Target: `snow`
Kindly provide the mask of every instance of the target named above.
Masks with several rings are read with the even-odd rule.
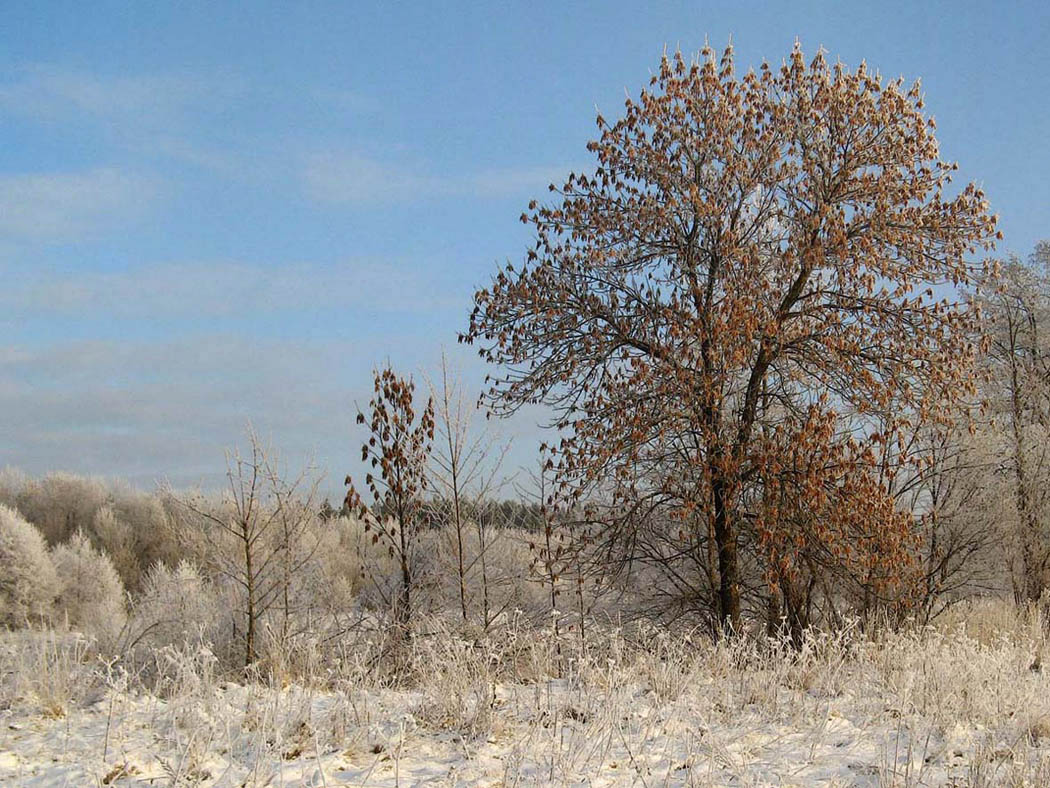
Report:
[[[797,656],[680,643],[657,654],[611,648],[615,654],[568,665],[563,677],[528,682],[485,673],[478,663],[433,664],[432,680],[396,687],[348,677],[319,688],[232,683],[211,678],[204,669],[150,695],[128,677],[84,663],[94,677],[56,708],[24,683],[0,704],[0,784],[5,786],[158,785],[245,786],[571,785],[603,786],[636,785],[894,785],[1048,784],[1050,773],[1050,677],[1029,667],[1032,643],[1001,640],[988,645],[968,636],[924,633],[839,648],[826,645]]]

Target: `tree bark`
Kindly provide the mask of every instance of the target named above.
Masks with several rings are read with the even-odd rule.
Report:
[[[255,660],[256,615],[255,606],[254,562],[250,534],[246,528],[243,535],[243,543],[245,566],[247,621],[245,644],[245,668],[249,668]]]
[[[1011,421],[1014,455],[1015,496],[1022,529],[1022,560],[1024,575],[1024,594],[1027,601],[1035,602],[1040,598],[1044,585],[1043,578],[1036,572],[1038,543],[1038,524],[1030,502],[1027,476],[1024,461],[1024,445],[1022,433],[1023,406],[1020,389],[1020,375],[1016,358],[1016,352],[1010,352]],[[1011,345],[1016,346],[1016,340],[1012,337]]]
[[[719,598],[720,618],[723,634],[729,635],[741,632],[741,618],[739,588],[739,576],[736,539],[728,508],[727,485],[724,479],[717,474],[712,482],[712,488],[714,508],[714,531],[718,549],[719,567]]]

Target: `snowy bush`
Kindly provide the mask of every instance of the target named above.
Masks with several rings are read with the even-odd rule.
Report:
[[[381,606],[383,594],[390,594],[390,586],[396,582],[398,567],[386,546],[372,541],[373,534],[366,532],[364,523],[357,518],[340,517],[327,522],[322,542],[317,552],[319,572],[322,582],[317,584],[322,604],[332,610],[345,607],[355,601],[370,606]],[[383,593],[377,593],[376,584]]]
[[[219,602],[212,586],[201,574],[197,567],[187,561],[182,561],[174,570],[162,563],[156,564],[145,576],[142,590],[133,610],[133,635],[142,643],[155,647],[201,642],[213,643],[220,616]]]
[[[58,580],[42,534],[15,511],[0,503],[0,626],[19,626],[30,620],[39,619],[47,616],[53,601],[58,592]]]
[[[59,577],[60,590],[57,602],[56,619],[68,621],[69,627],[104,640],[112,639],[122,630],[126,622],[124,587],[112,563],[107,556],[94,549],[86,536],[78,530],[68,542],[57,546],[51,554]]]

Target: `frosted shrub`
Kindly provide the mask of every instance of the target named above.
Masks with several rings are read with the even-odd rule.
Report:
[[[337,517],[327,522],[316,554],[318,571],[322,578],[322,589],[334,603],[347,603],[360,592],[366,580],[361,557],[366,554],[371,545],[371,540],[364,530],[364,524],[355,518]]]
[[[351,608],[362,581],[360,562],[355,552],[341,542],[335,528],[327,528],[320,536],[320,543],[312,559],[302,567],[298,574],[299,589],[310,609],[320,615],[344,613]]]
[[[141,593],[133,611],[133,635],[139,642],[156,647],[201,642],[213,643],[219,619],[218,602],[212,585],[203,577],[195,565],[183,560],[174,570],[161,563],[156,564],[146,575]]]
[[[49,629],[35,632],[24,633],[5,642],[0,654],[0,708],[7,709],[15,706],[34,708],[45,717],[53,719],[62,717],[96,694],[100,677],[94,666],[88,643],[78,635],[58,633]]]
[[[0,504],[0,626],[17,626],[46,617],[58,592],[58,580],[42,534],[10,507]]]
[[[435,626],[439,637],[423,639],[414,643],[413,663],[419,675],[422,692],[416,714],[427,725],[440,730],[454,730],[470,738],[487,735],[493,730],[496,699],[496,672],[499,665],[499,657],[496,649],[477,649]]]
[[[373,539],[374,534],[366,531],[364,522],[357,517],[341,517],[328,522],[329,533],[318,549],[319,567],[328,586],[327,603],[332,605],[352,599],[359,605],[367,609],[386,609],[396,591],[400,578],[398,564],[386,544]]]
[[[111,640],[119,634],[126,622],[126,615],[123,584],[108,557],[94,549],[85,535],[78,531],[69,541],[56,547],[51,554],[58,574],[60,587],[56,611],[58,620],[65,619],[71,628],[106,641]]]

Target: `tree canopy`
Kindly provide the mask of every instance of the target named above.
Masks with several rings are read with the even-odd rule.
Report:
[[[980,287],[993,266],[972,258],[993,245],[997,232],[984,195],[973,183],[946,195],[956,165],[941,159],[932,119],[925,117],[920,86],[885,80],[862,65],[852,71],[817,54],[808,65],[797,45],[779,69],[764,65],[738,77],[730,48],[719,58],[707,47],[693,63],[679,54],[664,58],[650,84],[613,124],[598,116],[599,138],[587,145],[598,161],[592,173],[570,175],[549,204],[532,203],[521,219],[535,229],[536,239],[523,264],[502,267],[489,287],[479,290],[464,340],[477,344],[482,357],[502,367],[487,397],[499,414],[536,401],[554,406],[562,438],[554,448],[560,490],[576,502],[599,489],[633,517],[662,506],[717,548],[718,616],[726,627],[740,627],[738,550],[742,539],[764,561],[771,584],[791,582],[808,554],[857,565],[864,576],[890,578],[907,557],[907,519],[896,512],[880,479],[879,460],[907,423],[948,421],[955,405],[972,391],[979,313],[957,290]]]

